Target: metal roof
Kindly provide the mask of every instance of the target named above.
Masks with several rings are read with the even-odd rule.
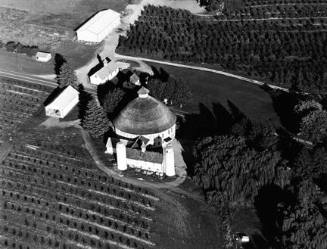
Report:
[[[57,109],[62,109],[64,108],[72,102],[75,98],[79,96],[79,92],[76,89],[69,85],[54,99],[55,100],[48,105],[47,106],[48,108]]]
[[[120,18],[120,14],[117,12],[110,9],[108,9],[99,12],[95,15],[77,30],[79,32],[83,31],[87,31],[95,34],[99,34],[100,33],[113,22],[118,18]]]

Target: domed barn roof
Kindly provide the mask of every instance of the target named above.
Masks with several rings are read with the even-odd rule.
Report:
[[[139,135],[144,135],[158,133],[162,132],[170,128],[174,125],[176,121],[176,117],[170,110],[167,106],[154,98],[148,95],[149,90],[143,87],[138,91],[138,97],[133,100],[124,108],[113,122],[116,129],[130,134]]]

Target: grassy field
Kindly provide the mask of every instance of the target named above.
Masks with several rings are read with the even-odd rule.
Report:
[[[74,30],[96,12],[103,9],[110,8],[121,12],[126,6],[129,0],[99,0],[95,1],[81,0],[61,0],[57,1],[43,0],[0,0],[0,40],[5,41],[18,41],[24,44],[51,46],[63,40],[71,40],[74,35]]]
[[[215,249],[222,248],[223,239],[221,233],[221,223],[219,217],[216,216],[213,209],[203,202],[186,197],[171,193],[168,196],[172,198],[161,202],[155,214],[155,222],[153,225],[153,238],[157,245],[157,249],[164,249],[168,248],[173,249]]]
[[[194,112],[198,112],[200,102],[210,109],[211,109],[213,104],[220,104],[228,110],[229,110],[231,106],[230,103],[236,107],[247,116],[252,119],[264,121],[265,120],[270,120],[277,125],[280,123],[279,118],[274,110],[271,97],[263,90],[257,86],[237,79],[208,72],[203,72],[191,69],[181,68],[154,63],[148,63],[148,64],[157,68],[157,69],[162,68],[171,75],[177,78],[183,79],[184,81],[188,83],[193,93],[193,98],[192,102],[183,108],[185,111]]]

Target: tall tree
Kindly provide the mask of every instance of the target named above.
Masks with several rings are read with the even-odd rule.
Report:
[[[248,147],[244,138],[232,136],[217,136],[213,137],[208,137],[199,142],[194,149],[194,157],[196,158],[195,173],[194,179],[199,185],[203,187],[207,195],[208,200],[219,206],[224,203],[237,204],[247,204],[251,203],[261,187],[267,184],[274,183],[282,187],[289,183],[289,172],[286,167],[286,163],[281,157],[280,153],[269,150],[258,152]]]
[[[74,86],[72,87],[77,88],[79,83],[78,82],[77,77],[74,71],[68,62],[64,62],[61,66],[59,72],[59,73],[57,76],[57,80],[59,87],[59,88],[63,88],[69,85]]]
[[[301,122],[300,129],[301,134],[304,138],[309,140],[313,142],[314,143],[321,143],[327,136],[327,111],[323,110],[317,110],[311,112],[307,115],[303,117]]]
[[[105,134],[109,129],[111,125],[111,123],[107,117],[106,114],[101,106],[98,106],[97,102],[93,99],[91,100],[90,100],[87,106],[84,117],[82,119],[82,127],[87,130],[88,130],[90,134],[94,137],[99,137]]]
[[[283,219],[282,227],[284,248],[295,249],[323,249],[327,248],[327,225],[324,217],[317,204],[321,195],[321,193],[315,184],[309,180],[305,180],[300,184],[298,192],[298,203],[285,209]]]
[[[111,116],[114,115],[114,114],[118,107],[121,102],[125,96],[126,94],[123,90],[119,88],[115,88],[107,93],[104,98],[103,101],[103,107],[106,112]]]

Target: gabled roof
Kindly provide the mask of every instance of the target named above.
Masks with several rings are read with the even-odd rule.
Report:
[[[130,81],[133,83],[137,83],[135,82],[139,81],[139,76],[137,74],[133,73],[130,77]]]
[[[118,18],[120,18],[120,14],[117,12],[110,9],[108,9],[99,12],[95,15],[83,25],[79,28],[78,27],[77,32],[86,31],[96,34],[98,34],[102,32],[108,26]]]
[[[69,85],[69,86],[66,87],[49,105],[46,106],[49,108],[56,109],[60,109],[64,108],[72,102],[75,98],[79,96],[79,92],[76,89]]]
[[[127,63],[118,62],[114,61],[110,61],[110,62],[106,64],[105,63],[103,67],[93,74],[95,75],[101,79],[104,80],[108,77],[109,73],[110,74],[118,69],[124,69],[128,67],[130,65]]]

